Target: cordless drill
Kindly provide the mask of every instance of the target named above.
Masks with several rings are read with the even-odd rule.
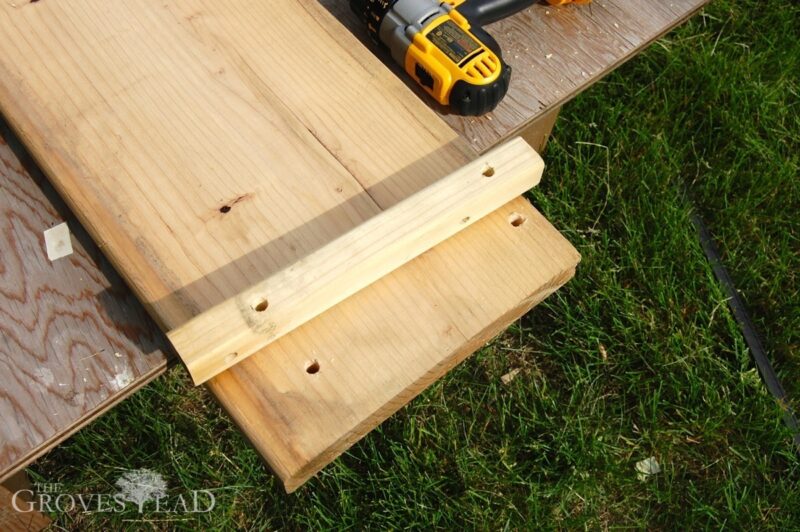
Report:
[[[534,0],[350,0],[351,7],[366,25],[373,40],[388,48],[394,58],[414,80],[439,102],[458,114],[476,116],[492,111],[507,94],[511,78],[511,67],[504,62],[499,45],[483,26],[510,16],[532,5]]]

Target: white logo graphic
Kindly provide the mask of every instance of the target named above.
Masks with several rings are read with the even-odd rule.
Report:
[[[167,496],[167,483],[161,474],[147,469],[130,470],[117,480],[115,484],[120,490],[117,495],[120,499],[137,504],[141,513],[147,502],[158,500]]]

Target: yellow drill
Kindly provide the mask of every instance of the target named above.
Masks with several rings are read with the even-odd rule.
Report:
[[[460,115],[479,115],[494,110],[507,93],[511,77],[511,67],[504,62],[498,42],[482,27],[514,14],[532,5],[534,0],[350,0],[351,7],[366,25],[373,40],[387,47],[393,57],[420,86],[440,103]],[[551,4],[558,5],[572,2],[573,0],[548,0]],[[592,0],[574,0],[577,3],[587,3]]]

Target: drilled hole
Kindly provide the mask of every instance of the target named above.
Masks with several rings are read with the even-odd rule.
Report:
[[[320,366],[319,361],[315,360],[310,362],[306,365],[306,372],[309,374],[313,374],[311,375],[318,373],[320,370]]]
[[[262,312],[266,311],[269,305],[268,300],[264,299],[255,304],[253,307],[254,310],[258,312]]]
[[[484,177],[493,177],[495,174],[495,170],[492,166],[487,166],[483,172]]]
[[[226,214],[230,212],[232,210],[230,206],[226,205],[222,207],[218,210],[223,214]]]
[[[519,227],[526,223],[527,218],[522,215],[518,213],[512,213],[508,219],[509,224],[515,227]]]

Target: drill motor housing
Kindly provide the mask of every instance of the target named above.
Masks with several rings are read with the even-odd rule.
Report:
[[[492,111],[507,94],[511,78],[511,68],[504,62],[497,43],[481,26],[504,18],[532,4],[532,0],[350,0],[351,7],[366,25],[373,40],[388,48],[393,58],[430,95],[457,114],[477,116]]]

